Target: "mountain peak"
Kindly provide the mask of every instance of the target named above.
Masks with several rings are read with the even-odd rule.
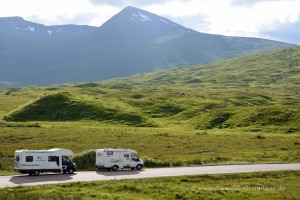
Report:
[[[133,11],[136,10],[142,10],[142,9],[132,6],[127,6],[123,9],[121,10],[124,11],[129,10],[127,11],[131,10]]]
[[[148,12],[149,14],[149,12],[136,7],[130,6],[128,6],[124,8],[120,11],[120,13],[125,12],[129,12],[127,13],[133,12],[131,13],[135,12],[139,12],[137,11],[144,12]]]
[[[135,7],[129,6],[127,6],[116,15],[112,18],[117,18],[125,20],[137,21],[144,22],[149,22],[155,20],[153,19],[160,17],[156,15],[147,11]]]
[[[191,32],[191,29],[186,28],[168,19],[150,12],[131,6],[127,6],[101,26],[102,29],[112,29],[112,28],[116,31],[122,32],[126,30],[128,31],[141,32],[139,31],[153,32],[157,33],[159,32],[165,35],[163,32],[173,33],[176,32]]]
[[[126,7],[117,14],[121,16],[131,20],[131,21],[144,22],[160,23],[162,22],[165,24],[173,24],[173,26],[180,26],[180,25],[168,19],[150,12],[134,7],[130,6]]]
[[[291,45],[272,41],[252,38],[237,38],[206,34],[191,30],[161,16],[131,6],[125,8],[100,27],[78,26],[71,25],[47,26],[27,21],[19,17],[0,19],[0,71],[0,88],[5,82],[4,87],[17,87],[27,85],[42,85],[69,82],[92,81],[128,76],[140,73],[156,71],[173,67],[192,65],[238,56],[244,54],[286,47]]]

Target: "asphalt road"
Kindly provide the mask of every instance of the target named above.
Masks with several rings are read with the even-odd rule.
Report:
[[[227,174],[249,172],[275,171],[284,170],[300,170],[300,163],[296,163],[292,164],[264,164],[242,165],[225,165],[211,166],[189,167],[158,168],[144,169],[140,171],[120,170],[115,172],[99,171],[85,171],[77,172],[71,175],[67,174],[42,174],[39,176],[17,175],[11,176],[0,176],[0,188],[6,187],[21,186],[37,185],[48,184],[54,184],[72,182],[86,181],[107,180],[125,179],[140,178],[161,177],[178,176],[193,175],[214,174]]]

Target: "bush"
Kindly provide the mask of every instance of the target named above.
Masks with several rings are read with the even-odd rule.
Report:
[[[203,160],[199,159],[193,159],[195,160],[190,160],[185,163],[189,166],[190,165],[203,165],[203,163],[204,165]]]
[[[82,152],[78,154],[76,154],[72,157],[72,161],[77,164],[78,169],[86,169],[95,168],[96,152],[96,150],[92,149],[91,150],[87,150]]]
[[[141,157],[141,158],[144,162],[144,166],[147,167],[153,168],[158,167],[168,167],[172,166],[172,163],[166,162],[165,162],[158,160],[145,156]]]
[[[265,137],[261,135],[257,135],[256,138],[259,139],[267,139]]]

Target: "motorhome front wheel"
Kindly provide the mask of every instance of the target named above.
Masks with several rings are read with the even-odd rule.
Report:
[[[73,174],[74,172],[74,171],[71,167],[68,171],[69,174]]]
[[[142,166],[141,165],[137,165],[136,168],[137,170],[141,170],[142,168]]]

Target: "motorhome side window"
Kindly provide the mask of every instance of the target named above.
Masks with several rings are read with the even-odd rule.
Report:
[[[26,162],[33,162],[33,156],[26,156]]]
[[[113,151],[107,151],[107,155],[113,155]]]
[[[48,159],[49,162],[56,162],[58,157],[56,156],[49,156]]]
[[[20,157],[18,154],[15,158],[16,161],[19,161]]]
[[[124,154],[124,157],[127,158],[129,157],[129,154]]]

